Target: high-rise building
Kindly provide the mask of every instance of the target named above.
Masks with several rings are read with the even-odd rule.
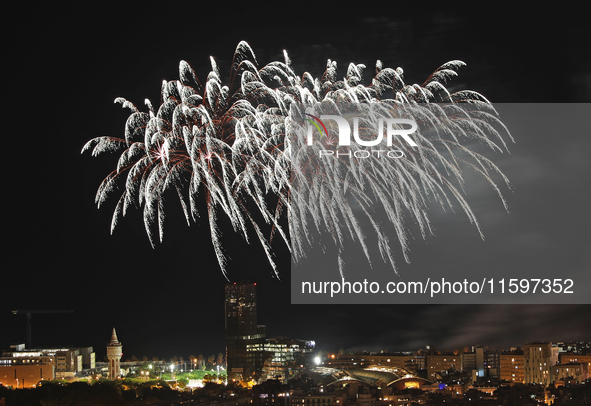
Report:
[[[484,368],[486,377],[495,378],[500,378],[500,351],[496,350],[485,350],[484,355]]]
[[[113,328],[111,340],[107,345],[107,356],[109,363],[109,372],[108,378],[111,380],[117,379],[120,374],[120,360],[122,356],[122,344],[118,340],[115,328]]]
[[[476,371],[476,376],[480,378],[485,377],[485,349],[482,347],[473,347],[470,352],[467,351],[462,354],[462,361],[463,363],[462,370],[466,372]]]
[[[477,346],[472,348],[470,352],[466,351],[463,354],[463,371],[466,372],[474,371],[475,376],[479,378],[498,378],[500,374],[500,351],[490,350],[486,347]]]
[[[225,320],[226,342],[226,359],[229,379],[242,380],[249,380],[254,377],[257,379],[263,368],[264,357],[262,353],[247,352],[247,345],[265,341],[265,326],[257,324],[256,283],[235,283],[225,285]]]
[[[524,369],[525,383],[532,383],[541,384],[546,386],[553,382],[552,371],[551,367],[557,364],[558,360],[558,347],[554,346],[548,342],[533,342],[525,344],[524,349]]]
[[[500,353],[500,378],[504,381],[518,383],[524,383],[525,379],[524,370],[524,356],[523,351],[516,350],[514,351],[505,351]]]

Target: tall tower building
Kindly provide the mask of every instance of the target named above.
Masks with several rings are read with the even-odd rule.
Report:
[[[110,380],[114,380],[118,378],[120,374],[120,360],[122,356],[122,344],[118,341],[116,333],[115,328],[113,328],[111,340],[107,345],[107,356],[109,363],[109,374],[108,376]]]
[[[249,380],[259,374],[262,370],[263,363],[262,354],[247,352],[247,344],[252,344],[263,341],[265,337],[265,326],[257,325],[256,292],[256,284],[250,283],[235,283],[225,285],[225,320],[226,342],[226,359],[229,379],[242,380]]]
[[[548,342],[533,342],[531,343],[526,343],[524,347],[524,373],[525,383],[533,383],[542,384],[546,386],[553,382],[552,371],[552,367],[558,363],[558,348],[550,343]]]

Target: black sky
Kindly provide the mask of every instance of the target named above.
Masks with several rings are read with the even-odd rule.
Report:
[[[7,181],[3,192],[6,234],[0,305],[0,347],[24,340],[24,318],[10,314],[15,309],[74,309],[75,315],[42,315],[33,318],[33,345],[92,345],[101,357],[112,327],[117,327],[126,355],[166,356],[224,352],[223,277],[216,264],[205,224],[186,227],[177,202],[170,199],[164,244],[152,249],[144,232],[140,210],[130,214],[111,237],[108,230],[116,198],[97,211],[93,198],[102,179],[115,167],[116,155],[94,158],[79,152],[86,141],[100,135],[122,135],[127,113],[112,101],[121,95],[142,108],[144,97],[158,105],[161,80],[177,80],[179,60],[188,60],[203,81],[209,70],[209,55],[216,57],[224,75],[238,41],[248,40],[261,64],[282,58],[282,50],[287,48],[296,71],[321,75],[328,59],[336,60],[343,71],[350,61],[367,64],[366,82],[377,58],[387,66],[404,68],[406,81],[421,83],[437,66],[456,58],[468,63],[453,85],[478,91],[495,103],[587,103],[591,101],[591,67],[588,54],[589,29],[569,12],[538,10],[516,15],[505,9],[477,10],[401,6],[395,3],[359,4],[356,9],[323,5],[246,3],[205,7],[195,4],[163,3],[157,7],[142,5],[113,7],[63,6],[23,6],[6,20],[3,126]],[[275,281],[260,249],[249,247],[227,234],[231,280],[250,279],[259,285],[259,322],[266,324],[270,336],[282,335],[315,340],[322,349],[337,348],[411,350],[429,344],[452,348],[476,344],[499,346],[521,345],[525,340],[591,339],[591,317],[588,305],[373,306],[365,305],[292,306],[289,300],[289,259],[281,247],[284,281]],[[579,175],[590,167],[581,162],[573,176],[570,196],[560,214],[577,256],[589,251],[588,178]],[[544,186],[534,165],[544,160],[533,152],[534,163],[505,163],[507,174],[531,173],[532,194]],[[443,234],[462,235],[465,219],[454,215],[438,226]],[[573,159],[588,162],[589,141],[579,139]],[[439,249],[436,235],[421,252]],[[510,203],[519,206],[519,198],[511,195]],[[555,253],[556,264],[564,263],[559,252]]]

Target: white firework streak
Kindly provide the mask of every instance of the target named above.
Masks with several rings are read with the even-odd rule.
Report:
[[[444,85],[464,63],[454,60],[441,66],[421,85],[404,84],[402,69],[383,68],[380,60],[376,64],[376,74],[369,86],[361,84],[364,65],[349,64],[346,76],[339,80],[336,62],[328,60],[326,70],[320,79],[306,72],[300,77],[295,74],[285,50],[285,60],[272,62],[259,69],[252,48],[242,41],[235,51],[228,85],[223,85],[216,61],[211,57],[212,68],[203,87],[187,62],[181,61],[178,81],[163,81],[161,92],[162,102],[158,110],[146,99],[148,112],[142,112],[132,103],[122,98],[114,100],[132,111],[125,125],[124,138],[98,137],[88,141],[81,151],[92,150],[93,157],[105,151],[122,150],[116,170],[109,174],[98,188],[95,201],[100,208],[121,178],[125,187],[114,212],[111,232],[131,206],[143,207],[145,228],[151,244],[155,245],[154,227],[163,241],[164,193],[171,188],[177,191],[188,224],[198,219],[197,201],[204,198],[213,247],[223,274],[227,278],[226,261],[217,220],[220,213],[228,217],[234,230],[250,243],[252,230],[265,251],[276,278],[280,276],[270,244],[275,234],[285,241],[295,261],[299,261],[316,241],[310,236],[310,230],[329,234],[340,252],[347,237],[359,242],[371,266],[366,239],[360,225],[360,215],[369,221],[376,235],[382,259],[396,271],[392,245],[381,224],[374,219],[372,206],[383,206],[394,229],[405,260],[409,262],[405,214],[418,224],[423,238],[433,233],[427,214],[428,203],[435,201],[443,207],[452,207],[451,195],[479,230],[476,219],[464,197],[461,164],[468,165],[484,177],[504,200],[491,175],[499,173],[510,188],[509,181],[491,161],[466,146],[475,140],[497,151],[507,150],[502,134],[513,140],[490,102],[480,94],[472,91],[449,92]],[[375,156],[364,159],[311,159],[336,140],[328,138],[305,149],[302,138],[287,136],[302,129],[292,116],[302,108],[317,106],[320,102],[338,107],[339,102],[370,106],[369,114],[387,116],[393,107],[424,125],[412,136],[419,148],[400,146],[405,158],[386,161]],[[272,228],[268,237],[254,214]],[[344,263],[339,255],[338,264],[342,275]],[[281,223],[287,217],[288,231]]]

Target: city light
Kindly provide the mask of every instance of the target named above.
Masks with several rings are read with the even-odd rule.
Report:
[[[546,404],[560,404],[557,400],[560,395],[555,389],[571,385],[585,385],[591,364],[591,342],[579,342],[580,351],[572,349],[573,343],[532,342],[506,350],[477,346],[454,350],[432,349],[427,346],[418,350],[392,353],[385,350],[374,352],[362,351],[316,352],[311,341],[290,339],[286,337],[267,338],[256,330],[242,337],[246,358],[257,362],[236,367],[236,361],[226,355],[226,365],[223,357],[191,357],[189,362],[180,357],[173,357],[170,362],[154,360],[155,364],[133,358],[119,363],[122,347],[113,328],[112,339],[107,345],[108,361],[84,371],[79,350],[94,354],[91,347],[76,349],[38,349],[30,352],[23,346],[12,346],[11,351],[3,351],[0,368],[11,368],[10,374],[0,375],[12,380],[5,387],[17,389],[43,386],[45,381],[60,381],[59,386],[68,386],[70,382],[108,379],[122,385],[123,390],[136,390],[138,384],[191,393],[211,384],[210,397],[238,400],[245,395],[247,403],[251,403],[253,394],[261,402],[259,406],[283,406],[267,403],[278,397],[284,398],[285,406],[325,406],[336,405],[363,406],[390,406],[394,404],[425,403],[433,393],[439,395],[446,404],[451,404],[455,398],[468,399],[466,391],[479,390],[481,399],[515,383],[545,387]],[[247,307],[256,311],[255,292],[240,285],[231,285],[226,298],[233,301],[237,313]],[[255,311],[242,318],[245,324],[256,325]],[[285,386],[274,388],[265,381],[288,384],[295,392],[285,392]],[[22,375],[17,369],[32,368],[33,372],[44,376]],[[167,382],[157,381],[153,378],[159,375]],[[73,368],[66,370],[65,366],[70,364],[70,360]],[[249,301],[244,301],[243,296],[251,296]],[[170,370],[170,377],[161,375]],[[545,401],[538,397],[539,405]],[[326,358],[328,366],[322,364]]]

